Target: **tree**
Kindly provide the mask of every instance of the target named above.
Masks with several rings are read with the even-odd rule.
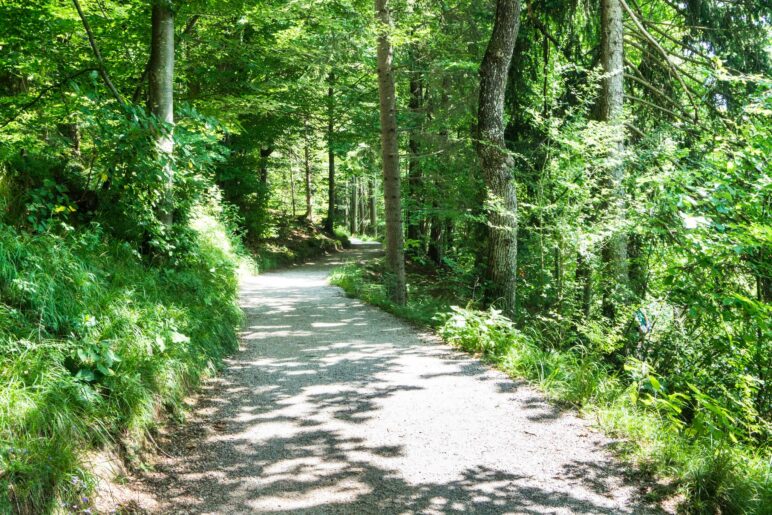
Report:
[[[335,155],[334,142],[335,120],[335,73],[331,71],[328,76],[327,109],[327,140],[328,162],[328,210],[327,217],[325,221],[325,228],[329,234],[334,231],[336,203],[336,178]]]
[[[400,175],[396,109],[396,92],[393,67],[392,68],[393,52],[390,33],[392,24],[388,0],[374,0],[378,25],[377,53],[380,106],[381,142],[384,185],[387,263],[390,277],[388,286],[391,298],[398,305],[406,305],[407,297],[404,256],[404,241],[402,217]]]
[[[514,177],[514,161],[506,146],[504,134],[504,102],[510,66],[519,28],[520,0],[498,0],[493,30],[480,70],[480,89],[478,113],[478,133],[477,151],[482,167],[482,171],[487,190],[488,232],[486,268],[485,274],[488,284],[488,298],[499,303],[504,313],[513,317],[516,309],[517,236],[518,221],[517,216],[517,195]]]
[[[165,226],[170,227],[173,222],[173,206],[172,193],[174,181],[173,157],[174,153],[174,138],[172,130],[174,122],[174,100],[173,96],[175,55],[174,42],[174,12],[171,0],[154,0],[152,11],[151,57],[148,77],[149,81],[149,104],[151,112],[163,126],[159,127],[156,132],[156,142],[158,151],[163,162],[163,173],[166,184],[164,196],[158,207],[158,217]]]
[[[611,130],[611,139],[607,164],[609,199],[612,216],[612,222],[616,226],[624,221],[625,200],[624,181],[625,176],[623,108],[624,104],[624,34],[623,11],[620,0],[601,0],[601,61],[603,72],[601,95],[599,102],[599,119],[607,124]],[[615,303],[623,300],[628,289],[627,238],[623,230],[614,227],[613,232],[603,250],[603,259],[606,267],[605,282],[603,290],[603,311],[608,318],[613,319],[615,315]]]

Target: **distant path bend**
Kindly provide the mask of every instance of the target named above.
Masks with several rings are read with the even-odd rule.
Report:
[[[221,376],[206,383],[186,428],[171,436],[172,443],[149,477],[148,487],[156,494],[160,513],[232,514],[243,513],[330,514],[474,513],[571,513],[604,514],[653,512],[637,500],[635,487],[623,483],[624,471],[603,448],[609,441],[589,428],[584,420],[550,406],[538,392],[444,345],[385,312],[348,298],[326,281],[330,269],[345,260],[365,258],[379,249],[360,244],[351,251],[287,270],[247,278],[242,282],[241,297],[247,319],[242,335],[241,350],[230,359]]]

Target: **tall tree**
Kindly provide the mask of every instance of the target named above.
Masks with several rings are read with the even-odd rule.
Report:
[[[174,151],[174,140],[172,130],[174,119],[173,89],[175,56],[174,49],[174,12],[171,0],[154,0],[152,8],[152,23],[151,56],[149,72],[149,105],[151,111],[159,121],[166,125],[157,131],[156,140],[158,150],[164,164],[163,169],[165,177],[165,191],[158,210],[158,216],[162,223],[168,227],[173,224],[173,208],[172,195],[174,180],[174,173],[172,162]]]
[[[409,135],[408,146],[410,157],[409,157],[407,178],[408,182],[408,191],[407,236],[411,240],[420,240],[423,246],[422,222],[416,214],[420,211],[421,197],[420,193],[422,177],[420,155],[420,146],[419,139],[423,126],[422,119],[423,113],[424,87],[421,69],[411,70],[409,85],[410,95],[408,105],[412,119]],[[416,51],[412,51],[410,60],[413,67],[419,67]]]
[[[335,161],[334,141],[335,119],[335,73],[331,71],[328,76],[327,109],[327,133],[328,167],[328,213],[325,222],[325,228],[328,233],[332,233],[334,229],[336,204]]]
[[[518,226],[516,185],[513,177],[514,161],[506,146],[504,131],[504,102],[510,65],[519,29],[520,13],[520,0],[497,0],[493,31],[480,70],[480,90],[478,112],[478,136],[477,149],[487,190],[487,207],[489,212],[486,272],[489,299],[499,303],[504,313],[513,317],[516,309],[517,233]]]
[[[380,124],[384,185],[387,266],[389,270],[389,280],[387,285],[392,300],[399,305],[407,304],[407,296],[404,257],[404,240],[402,216],[400,174],[396,109],[396,92],[393,67],[393,50],[390,33],[392,28],[389,0],[375,0],[376,15],[379,25],[377,47],[378,76],[380,103]]]
[[[612,222],[621,222],[624,217],[625,204],[624,179],[625,175],[624,158],[624,136],[623,113],[624,91],[624,37],[623,8],[620,0],[601,0],[601,62],[603,70],[601,97],[599,101],[599,119],[610,126],[612,140],[610,144],[607,168]],[[615,227],[609,240],[603,249],[603,258],[606,269],[606,276],[603,291],[603,312],[609,318],[614,318],[616,301],[622,300],[628,289],[627,238],[623,231]]]
[[[305,182],[306,210],[305,215],[305,219],[309,221],[313,221],[313,186],[312,175],[311,152],[310,146],[311,144],[308,123],[306,122],[304,126],[304,160]]]

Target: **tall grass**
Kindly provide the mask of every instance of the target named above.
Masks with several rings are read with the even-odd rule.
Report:
[[[241,317],[236,300],[238,259],[225,229],[211,217],[200,215],[194,225],[193,247],[176,267],[149,264],[129,245],[113,240],[96,225],[66,234],[31,235],[0,224],[0,513],[47,513],[60,501],[75,511],[88,505],[89,476],[81,462],[85,451],[109,443],[121,442],[130,457],[133,443],[156,423],[159,409],[178,410],[186,392],[214,367],[236,344],[235,329]]]

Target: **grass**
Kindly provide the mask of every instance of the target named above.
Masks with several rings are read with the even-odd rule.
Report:
[[[606,432],[624,440],[617,448],[618,454],[648,476],[659,476],[668,480],[668,484],[651,490],[653,498],[678,497],[682,499],[679,510],[684,513],[712,514],[716,513],[763,514],[772,512],[772,463],[768,447],[754,447],[731,442],[729,437],[695,436],[687,429],[675,427],[668,415],[641,403],[643,385],[612,369],[599,351],[578,345],[568,349],[553,348],[540,340],[538,331],[527,334],[518,331],[510,321],[495,312],[452,307],[463,299],[470,298],[451,277],[428,277],[424,274],[409,273],[409,302],[407,306],[396,306],[389,299],[381,283],[380,262],[362,265],[347,265],[332,272],[332,283],[343,288],[348,295],[357,297],[416,324],[433,327],[449,343],[477,355],[513,377],[525,378],[540,388],[552,401],[576,407]]]
[[[234,348],[241,314],[236,301],[238,256],[224,227],[211,216],[201,214],[194,223],[194,248],[177,267],[151,266],[126,244],[111,239],[97,225],[63,234],[30,235],[0,224],[0,513],[46,513],[58,510],[77,512],[87,509],[93,481],[83,461],[85,453],[105,445],[118,445],[130,461],[143,437],[158,423],[161,411],[179,416],[184,395],[205,376],[214,372],[223,356]]]

